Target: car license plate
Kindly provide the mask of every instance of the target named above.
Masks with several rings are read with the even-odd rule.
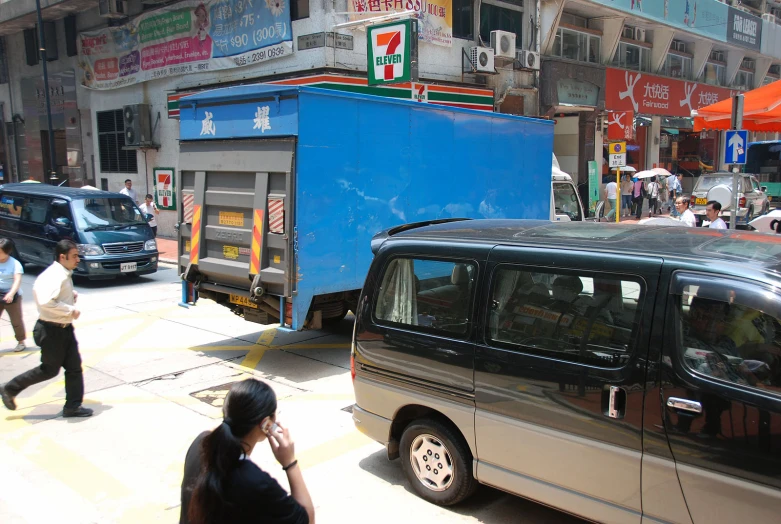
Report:
[[[707,198],[696,198],[696,204],[699,205],[703,205],[707,204],[708,201]]]
[[[259,307],[248,299],[250,298],[239,295],[234,294],[230,294],[229,299],[230,302],[239,305],[256,309]]]
[[[133,272],[137,270],[137,262],[127,262],[125,263],[120,263],[120,271],[123,272]]]

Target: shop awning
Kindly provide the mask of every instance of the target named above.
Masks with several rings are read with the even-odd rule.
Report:
[[[781,80],[744,93],[744,111],[742,128],[753,131],[772,132],[781,132]],[[694,131],[706,129],[718,129],[723,130],[730,129],[732,104],[732,98],[701,108],[695,112]]]

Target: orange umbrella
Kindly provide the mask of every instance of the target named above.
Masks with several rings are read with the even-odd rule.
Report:
[[[742,128],[753,131],[772,132],[781,132],[781,80],[744,93],[744,111]],[[731,128],[732,98],[701,108],[694,113],[694,130],[699,131],[705,129],[715,129],[726,130]]]

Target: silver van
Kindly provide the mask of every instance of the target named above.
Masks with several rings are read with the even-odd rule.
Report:
[[[781,503],[781,238],[739,231],[613,224],[478,220],[406,225],[378,234],[371,245],[375,256],[357,307],[351,366],[356,402],[352,413],[357,429],[386,446],[390,460],[398,458],[412,488],[425,500],[442,505],[459,503],[483,483],[597,522],[624,523],[659,522],[694,523],[779,522]]]

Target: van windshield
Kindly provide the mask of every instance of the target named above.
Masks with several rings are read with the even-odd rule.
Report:
[[[79,229],[85,231],[101,229],[118,229],[145,224],[146,221],[140,211],[131,200],[124,198],[97,198],[91,199],[74,200],[72,204],[75,220]]]

